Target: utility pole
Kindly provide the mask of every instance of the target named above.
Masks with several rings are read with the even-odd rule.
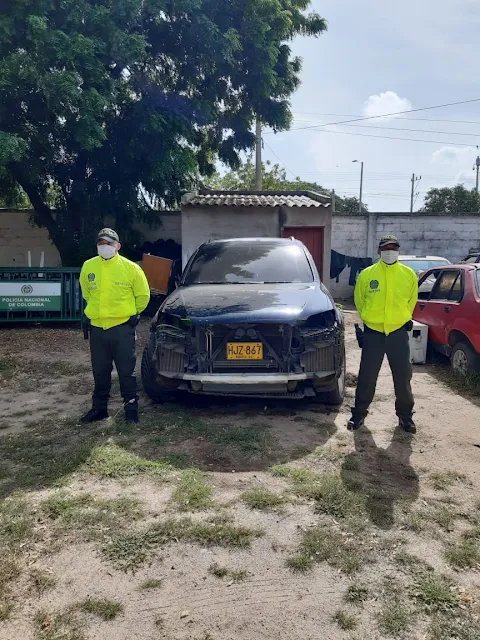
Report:
[[[262,128],[260,119],[257,116],[256,125],[256,178],[255,187],[256,191],[262,191]]]
[[[359,205],[359,214],[362,214],[363,210],[363,180],[364,166],[364,162],[362,161],[354,160],[353,163],[360,163],[361,165],[360,182]]]
[[[476,164],[476,191],[478,197],[479,191],[479,180],[480,160],[480,156],[477,156],[475,164]]]
[[[331,193],[331,199],[332,205],[331,203],[332,213],[334,213],[336,212],[336,194],[335,190],[332,190]]]
[[[414,199],[417,194],[415,192],[415,188],[416,184],[418,184],[422,178],[421,176],[417,177],[413,173],[412,176],[411,181],[412,185],[411,189],[410,210],[411,215],[413,212],[414,203]]]

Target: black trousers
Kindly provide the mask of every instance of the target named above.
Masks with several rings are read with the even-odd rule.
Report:
[[[396,413],[399,418],[405,418],[413,416],[414,400],[411,387],[412,369],[410,358],[409,338],[407,330],[403,327],[387,336],[383,333],[378,332],[365,327],[360,369],[357,384],[355,403],[353,411],[353,416],[358,419],[365,418],[375,394],[377,379],[386,353],[392,373],[396,397]]]
[[[90,343],[91,361],[95,385],[92,404],[93,408],[100,410],[107,410],[111,387],[111,375],[114,362],[118,373],[121,393],[125,404],[132,402],[131,406],[136,407],[138,402],[136,376],[135,378],[136,355],[135,341],[136,343],[135,329],[128,324],[124,324],[105,330],[95,327],[91,327]]]

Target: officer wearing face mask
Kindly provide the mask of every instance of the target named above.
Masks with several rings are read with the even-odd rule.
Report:
[[[87,304],[85,311],[86,321],[89,328],[91,358],[94,380],[94,388],[92,408],[80,421],[85,424],[108,418],[108,404],[111,386],[111,375],[114,362],[118,373],[121,392],[124,401],[125,421],[134,424],[138,423],[138,405],[137,386],[135,374],[136,356],[136,328],[141,312],[147,307],[150,297],[150,289],[143,270],[136,264],[118,254],[121,247],[117,233],[111,229],[105,228],[100,231],[97,238],[97,248],[98,256],[85,262],[81,270],[80,281],[83,296]]]
[[[411,368],[408,331],[412,325],[412,314],[418,298],[418,281],[414,271],[398,262],[400,244],[395,236],[383,236],[380,242],[378,252],[381,259],[360,273],[355,288],[355,305],[364,325],[362,352],[355,402],[348,428],[351,432],[362,427],[375,393],[379,372],[386,353],[393,377],[396,397],[396,412],[399,419],[399,424],[405,432],[416,433],[416,428],[413,419],[414,400],[411,388],[412,366]]]

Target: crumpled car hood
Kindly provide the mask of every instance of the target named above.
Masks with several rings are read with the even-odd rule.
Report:
[[[161,312],[189,320],[194,324],[220,324],[276,322],[283,324],[293,324],[299,320],[306,319],[312,315],[332,310],[334,305],[330,296],[324,287],[318,283],[306,284],[289,284],[261,284],[197,285],[179,288],[166,299],[161,308]]]

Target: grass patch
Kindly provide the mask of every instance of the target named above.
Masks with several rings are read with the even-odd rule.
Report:
[[[342,630],[347,631],[353,630],[357,627],[357,622],[356,617],[348,613],[343,610],[339,610],[331,617],[338,625]]]
[[[413,532],[418,533],[422,532],[425,528],[425,516],[419,510],[415,509],[411,509],[404,513],[402,519],[402,525],[405,530]]]
[[[279,510],[285,501],[283,497],[271,491],[264,487],[253,487],[242,493],[241,497],[243,501],[249,508],[262,511],[268,511]]]
[[[147,579],[138,586],[138,590],[143,591],[145,591],[157,589],[161,587],[162,585],[162,581],[158,579]]]
[[[274,477],[280,477],[288,480],[297,485],[303,485],[314,481],[320,476],[308,469],[294,467],[287,465],[273,465],[269,470]]]
[[[466,476],[465,475],[450,471],[445,472],[434,472],[429,475],[429,480],[432,487],[436,490],[441,491],[445,491],[455,484],[455,482],[461,480],[465,480]]]
[[[428,630],[428,640],[480,640],[480,621],[467,614],[461,616],[445,615],[437,615],[431,623]]]
[[[361,604],[368,600],[370,596],[370,592],[368,587],[366,585],[358,583],[354,583],[349,586],[345,595],[344,598],[346,602],[356,604]]]
[[[47,590],[52,589],[56,586],[56,581],[55,577],[52,572],[39,569],[33,569],[30,573],[30,577],[32,585],[38,594],[44,594]]]
[[[30,504],[22,498],[18,497],[11,497],[0,502],[0,547],[4,546],[12,551],[16,550],[27,541],[33,537],[34,533],[34,511]]]
[[[402,635],[412,626],[414,617],[412,612],[403,602],[397,602],[392,600],[385,603],[380,611],[377,615],[377,619],[378,625],[381,631],[390,636],[397,637]]]
[[[248,576],[248,572],[245,570],[234,570],[218,565],[218,563],[212,563],[208,569],[208,573],[220,579],[227,577],[231,579],[235,582],[239,582],[245,580]]]
[[[46,611],[40,611],[35,617],[34,623],[35,633],[35,640],[86,640],[86,636],[84,632],[85,624],[79,617],[75,611],[69,610],[65,612],[50,613]]]
[[[183,472],[179,483],[173,495],[173,500],[178,504],[178,508],[182,511],[195,510],[204,510],[212,507],[212,488],[206,481],[204,474],[194,469],[191,469]]]
[[[347,454],[344,459],[343,465],[343,469],[346,471],[356,472],[360,470],[360,464],[357,457],[353,454]]]
[[[0,622],[4,622],[8,620],[11,616],[14,610],[14,604],[9,602],[0,602]]]
[[[254,455],[265,456],[269,454],[272,448],[273,439],[268,430],[263,426],[256,425],[242,426],[223,424],[207,420],[199,420],[195,414],[174,408],[169,410],[162,409],[162,415],[155,411],[145,416],[142,422],[142,427],[156,434],[155,444],[164,445],[170,442],[178,442],[182,440],[201,438],[212,444],[222,446],[232,446],[237,448],[246,455]]]
[[[316,499],[316,511],[338,518],[346,519],[346,518],[365,513],[365,498],[359,493],[351,491],[344,483],[340,475],[336,474],[323,474],[319,478],[309,489],[307,496]]]
[[[412,596],[429,612],[449,611],[459,606],[460,602],[460,598],[458,590],[450,579],[445,576],[427,575],[418,580],[413,586],[411,590]]]
[[[394,560],[398,568],[406,570],[411,573],[417,574],[419,573],[423,574],[424,573],[433,571],[433,567],[417,556],[409,553],[404,550],[395,553]]]
[[[63,420],[57,419],[53,421],[46,420],[27,427],[32,429],[28,432],[2,439],[2,459],[10,469],[9,477],[2,487],[2,492],[9,493],[18,489],[35,487],[35,489],[58,482],[73,472],[78,471],[89,457],[93,444],[93,435],[80,434],[75,420]]]
[[[133,522],[144,516],[144,512],[141,503],[137,500],[124,497],[109,499],[96,499],[91,495],[86,493],[73,496],[69,496],[62,491],[46,499],[41,505],[44,512],[49,518],[58,522],[60,527],[67,531],[80,533],[88,540],[92,540],[100,536],[104,536],[108,530],[121,530]]]
[[[6,600],[10,590],[11,584],[20,576],[21,572],[19,566],[15,560],[13,554],[11,555],[7,549],[0,547],[1,558],[0,565],[0,601]]]
[[[366,513],[365,506],[365,498],[359,486],[357,491],[344,483],[340,474],[334,473],[317,474],[307,469],[300,469],[284,465],[277,465],[270,468],[270,473],[277,477],[283,477],[291,482],[294,490],[298,495],[316,500],[316,511],[337,518],[343,519],[352,518]]]
[[[82,602],[78,604],[78,609],[86,613],[94,615],[105,621],[110,621],[114,619],[123,612],[123,606],[121,603],[108,600],[109,599],[89,597]]]
[[[445,505],[441,505],[434,508],[429,515],[431,520],[437,524],[442,528],[447,531],[452,531],[454,528],[454,523],[456,519],[456,513],[449,506]]]
[[[480,373],[476,372],[466,376],[453,373],[450,369],[443,376],[445,383],[460,393],[465,393],[477,396],[480,394]],[[441,368],[436,370],[440,372]]]
[[[234,526],[227,524],[215,524],[203,522],[195,522],[188,518],[178,520],[170,519],[162,523],[156,523],[141,531],[130,533],[119,534],[103,547],[103,555],[117,567],[126,570],[134,570],[143,564],[153,556],[157,548],[168,543],[182,541],[201,544],[209,546],[217,546],[243,548],[248,548],[254,538],[263,535],[263,532]]]
[[[474,539],[464,539],[457,543],[447,545],[444,552],[444,556],[450,566],[456,569],[467,569],[472,568],[480,564],[480,544]]]
[[[302,541],[297,554],[287,559],[287,565],[292,571],[303,572],[311,569],[315,563],[324,561],[334,568],[346,574],[353,574],[360,570],[368,557],[368,553],[365,547],[361,545],[351,536],[343,535],[331,525],[320,525],[304,532]]]
[[[158,477],[166,478],[174,468],[165,462],[151,461],[141,457],[116,445],[111,445],[98,446],[94,448],[85,465],[85,469],[89,472],[103,477],[118,478],[146,474]]]
[[[178,452],[179,453],[170,453],[164,456],[159,462],[180,470],[185,470],[191,467],[191,462],[190,457],[186,454]]]

